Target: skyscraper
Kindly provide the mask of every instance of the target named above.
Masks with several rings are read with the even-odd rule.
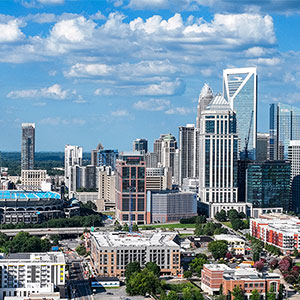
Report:
[[[32,170],[34,167],[35,147],[35,123],[22,123],[22,136],[21,157],[21,169],[24,170]]]
[[[116,165],[116,160],[118,156],[118,150],[116,149],[101,149],[98,151],[97,162],[97,166],[111,166],[113,170],[115,169]]]
[[[239,158],[243,159],[247,157],[251,159],[255,159],[256,151],[257,114],[257,79],[256,68],[238,68],[236,69],[225,69],[223,72],[223,97],[229,102],[231,109],[235,111],[237,122],[237,132],[239,139]]]
[[[271,104],[270,107],[270,160],[280,160],[288,158],[288,150],[289,144],[291,140],[300,140],[300,109],[286,104],[276,103],[278,104]]]
[[[211,89],[208,84],[205,83],[201,91],[198,99],[197,112],[196,124],[196,128],[200,129],[200,124],[201,112],[205,110],[208,104],[212,101],[213,97],[213,93]]]
[[[103,150],[104,148],[102,144],[100,142],[95,150],[94,148],[91,152],[91,165],[96,166],[97,166],[97,158],[99,150]]]
[[[256,161],[264,161],[269,159],[269,134],[265,133],[257,133],[257,138],[256,157]]]
[[[147,139],[136,139],[135,141],[134,139],[133,146],[133,151],[143,151],[143,153],[147,153],[148,149],[148,143]]]
[[[227,210],[233,208],[246,213],[246,203],[238,203],[237,173],[238,137],[236,131],[236,116],[229,104],[221,95],[217,95],[201,114],[200,125],[199,148],[200,157],[199,158],[199,194],[202,202],[209,210],[209,215],[212,217],[222,209]]]

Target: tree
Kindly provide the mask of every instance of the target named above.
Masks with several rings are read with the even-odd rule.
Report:
[[[231,223],[233,230],[237,230],[245,228],[244,227],[244,223],[241,219],[235,218],[236,219],[231,219]]]
[[[166,299],[169,300],[179,300],[179,298],[176,292],[174,291],[170,291],[167,296]]]
[[[132,227],[132,231],[134,232],[138,232],[139,230],[138,225],[137,224],[133,224]]]
[[[246,217],[245,213],[243,212],[239,212],[238,214],[238,218],[243,219],[247,218]]]
[[[278,260],[276,259],[272,259],[274,260],[270,261],[269,266],[272,270],[276,269],[276,268],[278,265]]]
[[[60,237],[58,234],[52,234],[54,235],[50,235],[50,239],[51,239],[53,245],[59,245],[59,241]]]
[[[227,221],[227,218],[226,211],[222,209],[221,211],[216,213],[215,215],[215,219],[219,221],[219,222],[223,222]]]
[[[277,300],[283,300],[283,284],[280,284],[279,286],[279,290],[277,298],[279,299]]]
[[[256,251],[254,252],[253,253],[253,260],[254,262],[259,261],[260,257],[260,253]]]
[[[198,277],[201,277],[201,272],[203,268],[203,265],[207,263],[208,261],[206,256],[205,255],[203,256],[198,256],[193,259],[190,263],[189,266],[192,272],[193,272],[197,273]]]
[[[189,287],[187,287],[183,289],[183,300],[194,300],[194,295],[193,297],[192,289]]]
[[[217,260],[217,259],[224,258],[226,254],[228,251],[228,245],[226,241],[225,241],[219,240],[221,241],[213,241],[208,244],[208,250],[212,253],[213,257]]]
[[[272,285],[270,289],[267,293],[267,295],[266,299],[269,300],[276,300],[276,294],[275,294],[273,286]]]
[[[122,230],[125,231],[129,232],[129,226],[126,222],[123,226]]]
[[[232,294],[234,296],[234,300],[243,300],[245,299],[245,295],[243,290],[238,286],[237,286],[233,289]]]
[[[155,276],[156,275],[158,278],[160,275],[160,268],[156,263],[152,262],[148,262],[147,264],[146,262],[145,268],[149,269],[148,270],[153,272]]]
[[[138,272],[142,271],[141,270],[141,268],[139,262],[131,262],[127,264],[125,270],[125,275],[126,281],[128,281],[133,273]]]
[[[257,261],[256,261],[254,265],[254,267],[255,267],[257,271],[261,272],[263,270],[264,266],[264,262],[261,260]]]
[[[232,209],[228,211],[228,216],[229,220],[238,219],[239,217],[239,215],[237,211],[238,210]]]
[[[251,294],[250,296],[250,300],[260,300],[260,292],[259,294],[258,290],[254,289]]]
[[[184,271],[183,275],[185,276],[183,277],[189,279],[192,278],[192,274],[193,275],[191,270],[186,270],[187,271]]]
[[[204,215],[200,215],[195,218],[195,223],[198,224],[202,224],[206,223],[207,217]]]
[[[286,272],[290,269],[291,265],[290,261],[287,259],[285,258],[281,260],[278,265],[279,265],[279,268],[281,272]]]
[[[295,248],[294,249],[293,254],[295,258],[298,258],[299,254],[298,250]]]
[[[78,254],[82,256],[86,254],[86,250],[84,246],[82,245],[80,245],[76,247],[75,250]]]

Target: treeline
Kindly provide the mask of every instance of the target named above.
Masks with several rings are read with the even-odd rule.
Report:
[[[211,236],[219,234],[225,234],[229,231],[225,228],[224,227],[223,229],[221,224],[209,222],[210,223],[200,224],[196,224],[195,230],[194,233],[197,236],[206,235]]]
[[[221,212],[216,213],[215,218],[217,220],[220,222],[223,222],[230,221],[231,225],[234,230],[238,230],[247,229],[249,228],[249,219],[247,219],[246,218],[246,215],[242,212],[238,212],[237,210],[233,209],[232,209],[227,212],[224,210],[219,211]],[[247,220],[244,221],[241,219],[246,219]]]
[[[180,220],[180,223],[183,224],[198,224],[196,223],[201,224],[206,223],[206,221],[207,217],[204,215],[199,215],[201,216],[196,216],[189,218],[184,218]]]

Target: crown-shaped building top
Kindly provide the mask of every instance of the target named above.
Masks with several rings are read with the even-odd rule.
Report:
[[[206,83],[205,83],[201,91],[199,96],[197,110],[196,127],[199,128],[200,128],[200,122],[201,112],[206,109],[207,105],[213,100],[213,92],[209,85]]]

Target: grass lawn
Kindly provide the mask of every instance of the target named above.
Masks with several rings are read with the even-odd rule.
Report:
[[[178,223],[174,224],[157,224],[153,225],[141,226],[141,229],[150,228],[148,227],[157,228],[175,228],[173,229],[178,228],[195,228],[195,224],[183,224]]]
[[[231,222],[229,221],[225,222],[223,222],[221,223],[228,227],[232,228]]]
[[[186,237],[191,236],[191,234],[183,233],[184,234],[180,233],[179,236],[182,238]]]

